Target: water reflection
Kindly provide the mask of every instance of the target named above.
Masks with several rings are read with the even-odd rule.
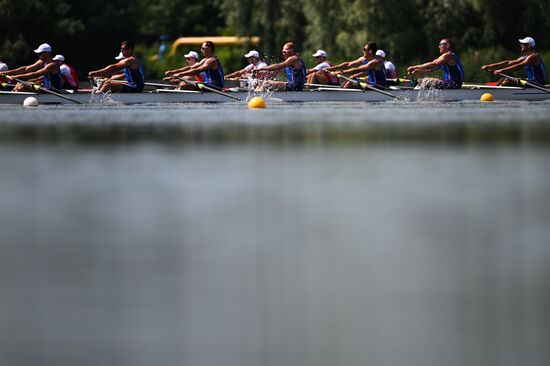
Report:
[[[304,120],[299,108],[286,123],[255,115],[255,121],[232,121],[232,108],[218,111],[228,116],[228,124],[210,116],[199,122],[177,120],[180,109],[165,112],[176,120],[157,123],[148,110],[105,122],[99,109],[92,121],[47,121],[6,120],[0,129],[0,321],[0,365],[232,365],[237,366],[324,365],[540,365],[550,361],[549,340],[549,208],[548,130],[542,117],[513,124],[504,117],[490,123],[490,116],[435,122],[430,108],[423,110],[418,125],[410,126],[410,120],[392,121],[391,113],[381,106],[385,125],[350,111],[344,122]]]

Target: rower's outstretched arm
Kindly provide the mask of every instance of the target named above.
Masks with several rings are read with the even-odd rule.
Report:
[[[407,70],[409,74],[423,74],[432,72],[440,68],[444,64],[448,62],[452,56],[448,53],[442,55],[433,61],[418,65],[410,66]]]
[[[521,58],[513,62],[509,62],[508,64],[501,68],[499,68],[495,67],[495,75],[497,75],[504,72],[521,70],[522,69],[529,64],[534,56],[535,55],[532,55],[525,58]]]
[[[18,68],[1,72],[0,74],[7,75],[16,75],[29,73],[34,71],[39,70],[42,65],[42,61],[39,60],[33,64],[25,66],[22,66]]]
[[[49,63],[46,67],[30,72],[16,75],[17,78],[23,80],[27,80],[32,79],[39,78],[55,69],[56,67],[57,66],[53,63]]]
[[[89,72],[88,75],[91,77],[99,76],[100,77],[108,77],[115,73],[119,72],[120,71],[131,64],[131,60],[130,58],[126,58],[115,64],[112,64],[102,69],[94,71]]]
[[[327,69],[330,71],[345,69],[351,68],[353,67],[357,67],[363,64],[365,60],[364,56],[359,58],[353,61],[344,62],[340,64],[333,66]]]
[[[246,70],[242,69],[226,75],[225,76],[224,78],[226,79],[235,77],[239,77],[246,73]]]
[[[192,67],[188,65],[189,66],[184,66],[184,67],[172,70],[168,70],[165,72],[165,76],[168,76],[176,74],[182,72],[186,71]]]

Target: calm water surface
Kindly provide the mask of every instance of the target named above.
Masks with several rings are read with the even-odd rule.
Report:
[[[218,365],[231,366],[480,365],[547,365],[550,361],[550,123],[550,103],[460,103],[304,104],[270,104],[267,110],[250,111],[240,104],[217,105],[81,106],[25,108],[0,105],[0,365]]]

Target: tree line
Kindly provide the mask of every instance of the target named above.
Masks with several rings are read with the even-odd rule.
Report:
[[[0,58],[15,66],[35,60],[32,50],[39,44],[48,41],[54,48],[54,52],[63,53],[82,73],[112,62],[122,39],[131,39],[141,46],[143,53],[155,53],[160,35],[168,35],[172,40],[179,36],[224,35],[257,35],[261,37],[260,51],[272,58],[280,57],[281,45],[291,40],[302,50],[313,51],[320,48],[329,52],[330,58],[336,61],[355,58],[361,54],[361,48],[366,41],[376,41],[397,64],[405,64],[423,59],[433,59],[437,54],[437,42],[444,37],[451,37],[458,51],[473,55],[475,50],[484,50],[492,57],[518,54],[517,38],[528,35],[535,38],[538,49],[550,49],[550,39],[545,33],[550,27],[550,0],[278,0],[93,0],[28,0],[22,1],[0,0]],[[239,66],[244,60],[227,60],[230,66]],[[227,58],[236,53],[225,53]]]

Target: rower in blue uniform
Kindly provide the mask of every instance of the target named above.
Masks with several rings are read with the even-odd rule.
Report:
[[[259,91],[270,90],[293,91],[301,91],[303,88],[306,81],[306,65],[300,56],[296,51],[295,46],[292,42],[288,42],[283,47],[282,53],[285,60],[283,62],[270,65],[262,69],[262,71],[270,71],[285,70],[287,78],[287,81],[266,80],[262,82],[258,89]]]
[[[461,88],[464,81],[464,71],[461,63],[457,55],[452,50],[452,44],[450,38],[446,38],[441,40],[438,46],[439,48],[440,56],[433,61],[418,65],[411,66],[407,69],[408,73],[412,75],[427,74],[439,69],[443,70],[444,75],[444,79],[432,78],[423,78],[421,85],[424,87],[440,89],[456,89]]]
[[[528,81],[540,84],[541,85],[545,85],[547,78],[546,68],[540,54],[535,49],[535,40],[529,36],[519,40],[519,41],[523,55],[515,60],[507,60],[482,66],[482,70],[487,71],[493,71],[496,76],[502,73],[513,71],[517,71],[525,68]],[[501,78],[496,85],[521,86],[514,81],[505,78]]]
[[[144,88],[145,78],[143,67],[133,54],[134,46],[133,42],[126,40],[121,43],[121,47],[120,51],[123,58],[115,64],[112,64],[102,69],[89,72],[88,76],[91,78],[96,77],[102,77],[104,78],[99,89],[100,92],[112,92],[135,93],[142,92],[143,88]],[[114,75],[121,72],[124,72],[124,79],[110,78]]]
[[[189,79],[190,81],[181,83],[179,86],[180,89],[185,89],[194,88],[190,79],[190,78],[185,77],[193,75],[199,76],[203,79],[205,85],[218,89],[222,89],[224,85],[224,73],[222,65],[215,53],[215,44],[211,41],[205,41],[201,47],[201,52],[204,58],[189,68],[188,70],[178,73],[179,78]]]
[[[364,58],[363,65],[350,69],[346,69],[341,72],[344,74],[351,74],[351,78],[356,78],[367,75],[367,82],[373,86],[383,88],[386,86],[386,70],[383,61],[376,54],[378,47],[375,42],[368,42],[364,47]],[[356,83],[348,82],[344,86],[344,88],[357,88],[360,86]]]
[[[62,90],[62,80],[59,65],[52,59],[52,49],[50,45],[46,43],[39,46],[34,52],[39,55],[39,60],[32,64],[27,66],[24,66],[11,70],[0,72],[0,81],[9,80],[16,78],[22,80],[28,81],[35,84],[41,84],[45,87],[51,89],[58,90]],[[29,84],[17,83],[12,91],[35,91]]]

